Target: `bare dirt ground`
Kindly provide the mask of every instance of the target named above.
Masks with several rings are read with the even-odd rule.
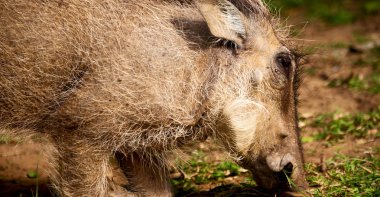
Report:
[[[346,87],[331,88],[327,85],[334,79],[343,79],[353,75],[364,77],[373,71],[370,67],[359,67],[355,65],[358,60],[362,58],[365,51],[380,46],[380,14],[362,21],[358,21],[354,24],[335,27],[331,27],[320,24],[314,24],[304,30],[302,38],[312,46],[316,46],[317,50],[315,54],[310,57],[309,63],[305,66],[305,70],[313,69],[313,74],[304,74],[303,85],[301,86],[300,97],[301,103],[299,107],[300,115],[306,118],[314,117],[320,114],[338,111],[343,114],[362,112],[366,112],[376,109],[380,104],[380,94],[374,94],[364,91],[354,91]],[[338,152],[343,154],[355,156],[361,156],[368,153],[372,148],[380,147],[380,138],[356,139],[347,136],[343,141],[333,146],[328,146],[323,142],[312,142],[304,144],[306,162],[320,162],[325,158],[329,158]],[[369,39],[366,41],[359,41],[355,34]],[[310,135],[310,128],[306,128],[303,135]],[[339,47],[332,47],[330,46],[339,43],[345,43]],[[374,133],[380,132],[375,129]]]
[[[370,67],[355,67],[354,62],[363,57],[365,51],[380,45],[380,15],[357,21],[353,24],[334,27],[322,24],[308,24],[298,38],[304,42],[305,48],[312,46],[315,50],[313,55],[309,56],[309,63],[304,65],[305,69],[304,79],[300,91],[300,97],[301,103],[299,107],[300,117],[313,118],[320,114],[339,111],[344,113],[367,112],[376,108],[380,103],[380,94],[374,94],[363,91],[355,91],[343,86],[332,88],[328,86],[332,79],[345,78],[350,75],[364,76],[372,71]],[[47,159],[43,155],[42,143],[33,141],[13,142],[6,144],[0,144],[0,196],[33,196],[36,191],[36,179],[27,178],[28,172],[33,171],[38,167],[39,196],[51,196],[47,186],[48,180],[45,172],[48,168]],[[380,146],[380,139],[373,137],[358,139],[347,137],[343,140],[333,145],[328,145],[323,141],[316,141],[304,143],[305,157],[307,163],[313,163],[323,166],[324,161],[339,152],[348,155],[359,156],[371,153],[372,149]],[[197,147],[203,151],[211,162],[224,160],[222,149],[218,148],[213,144],[203,143]],[[305,126],[302,130],[302,136],[309,136],[314,132],[312,128]],[[358,42],[355,34],[368,38],[368,42]],[[200,189],[206,191],[212,189],[216,185],[203,185]],[[115,182],[124,182],[118,175],[111,175]],[[243,181],[238,177],[227,180],[232,183]],[[296,20],[287,23],[304,25]],[[338,43],[344,43],[337,47],[331,46]],[[201,194],[207,197],[207,192]],[[380,132],[375,129],[374,133]]]

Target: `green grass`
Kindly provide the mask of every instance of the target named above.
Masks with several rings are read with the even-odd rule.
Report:
[[[343,42],[334,42],[336,43],[332,43],[328,45],[329,48],[338,49],[345,49],[349,47],[349,43]]]
[[[363,44],[371,41],[371,37],[370,39],[368,36],[357,33],[353,33],[353,37],[355,42],[361,44]]]
[[[359,1],[353,0],[333,0],[335,1],[327,0],[267,0],[267,2],[272,9],[273,10],[280,10],[286,14],[289,10],[298,9],[304,10],[307,17],[312,20],[320,20],[332,25],[350,24],[360,18],[375,14],[380,12],[380,4],[378,0],[363,0]]]
[[[374,71],[378,72],[379,74],[380,72],[380,46],[378,46],[376,47],[372,49],[371,49],[369,57],[366,57],[369,59],[369,63],[370,63]]]
[[[205,161],[206,156],[203,152],[199,151],[195,151],[192,156],[191,160],[186,163],[180,163],[179,167],[184,175],[184,177],[173,179],[170,181],[175,189],[175,196],[182,196],[188,194],[193,193],[197,191],[197,186],[204,184],[210,184],[219,182],[223,182],[224,179],[228,177],[232,177],[240,175],[242,168],[238,165],[233,162],[228,161],[217,163],[212,164]],[[246,180],[243,184],[245,186],[252,186],[255,184],[253,180],[247,177]]]
[[[380,93],[380,73],[372,73],[369,77],[371,85],[368,89],[368,91],[374,94],[376,94]]]
[[[256,187],[257,186],[254,180],[250,176],[246,176],[250,173],[244,174],[247,171],[243,169],[238,165],[230,161],[226,161],[218,163],[210,163],[206,162],[206,156],[203,152],[195,151],[190,161],[186,163],[179,164],[179,168],[181,169],[184,176],[172,179],[171,182],[174,188],[175,196],[182,196],[193,195],[197,196],[199,193],[198,186],[205,185],[213,186],[214,188],[207,192],[210,194],[218,196],[238,196],[242,195],[257,196],[270,196],[269,194]],[[303,193],[288,175],[290,173],[283,171],[289,183],[289,185],[301,194]],[[240,182],[232,183],[226,183],[225,179],[229,177],[236,177],[241,175]]]
[[[361,66],[359,67],[367,66],[371,66],[371,73],[367,75],[363,76],[355,75],[353,74],[345,78],[340,78],[334,79],[329,82],[328,86],[333,88],[338,87],[343,87],[348,88],[352,90],[359,91],[365,91],[369,92],[373,94],[380,94],[380,47],[375,47],[366,53],[364,57],[357,60],[354,64],[354,66]]]
[[[326,171],[321,173],[319,167],[311,163],[306,165],[307,177],[310,187],[314,188],[312,191],[313,196],[319,197],[326,196],[338,197],[343,196],[380,196],[380,161],[379,157],[372,157],[358,158],[341,155],[337,155],[326,162]]]
[[[332,113],[324,114],[317,116],[310,126],[312,127],[319,128],[319,133],[315,136],[314,136],[316,140],[322,140],[337,141],[344,138],[348,134],[352,135],[358,138],[363,138],[368,136],[368,131],[372,129],[380,130],[380,124],[379,126],[380,118],[380,106],[378,106],[377,109],[367,113],[359,113],[351,115],[347,115],[339,117],[337,113]],[[380,137],[378,131],[375,137]]]
[[[32,190],[31,193],[32,191],[32,196],[34,197],[38,197],[39,195],[39,167],[37,163],[37,166],[35,170],[29,170],[26,175],[29,179],[35,179],[36,183],[35,184],[35,194]]]
[[[321,167],[313,163],[309,163],[305,165],[307,180],[311,189],[309,192],[314,196],[319,197],[329,196],[333,197],[348,196],[380,196],[380,157],[377,156],[380,150],[380,147],[373,147],[373,156],[359,157],[361,158],[338,154],[330,159],[326,160],[324,171],[321,171]],[[217,164],[213,164],[205,162],[203,152],[195,152],[190,162],[182,166],[185,174],[185,178],[172,179],[172,183],[175,189],[175,196],[193,196],[199,194],[196,185],[211,183],[222,183],[223,178],[227,176],[238,176],[240,172],[240,167],[230,162],[224,162]],[[259,190],[254,188],[255,182],[250,178],[246,178],[245,182],[241,184],[228,185],[222,185],[208,191],[208,194],[214,194],[220,196],[234,196],[230,191],[242,194],[260,196]],[[296,189],[298,188],[288,176],[289,184]],[[198,175],[202,176],[203,181],[199,182],[195,180]]]
[[[358,75],[350,75],[349,77],[345,78],[338,78],[333,80],[329,82],[328,86],[331,87],[346,87],[352,90],[368,90],[368,92],[370,88],[368,84],[363,79],[363,77],[359,77]]]
[[[0,144],[8,144],[12,142],[13,140],[10,136],[6,135],[0,135]]]
[[[377,1],[373,0],[371,1],[366,1],[363,5],[364,11],[368,14],[376,14],[374,13],[379,12],[380,8],[380,1]]]
[[[354,75],[347,77],[349,78],[341,79],[335,79],[331,81],[328,85],[330,87],[346,87],[350,89],[350,90],[361,91],[365,91],[369,92],[373,94],[379,94],[380,92],[380,73],[374,72],[369,75],[364,77],[359,77],[358,75]]]

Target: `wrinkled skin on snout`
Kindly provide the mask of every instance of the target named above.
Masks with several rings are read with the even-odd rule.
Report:
[[[302,150],[299,140],[297,120],[297,110],[298,66],[298,58],[280,41],[269,20],[265,8],[261,7],[261,16],[250,12],[250,7],[233,1],[234,5],[228,2],[216,4],[211,3],[216,1],[204,1],[200,0],[198,4],[206,20],[211,31],[215,36],[220,37],[232,42],[234,55],[227,60],[235,63],[229,71],[230,74],[221,80],[223,84],[223,90],[217,90],[216,97],[226,101],[217,124],[220,139],[236,158],[237,162],[246,168],[251,170],[257,183],[269,191],[280,192],[290,190],[301,190],[307,187],[304,175],[303,166]],[[216,16],[222,18],[227,16],[235,20],[233,24],[219,24],[215,18]],[[292,179],[297,186],[290,186],[287,177]],[[222,13],[218,10],[228,10]],[[261,6],[260,2],[255,6]]]

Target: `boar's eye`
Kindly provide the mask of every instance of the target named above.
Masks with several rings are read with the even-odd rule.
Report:
[[[231,40],[219,39],[218,42],[220,45],[232,50],[240,49],[240,46],[235,42]]]
[[[276,62],[280,69],[284,74],[289,75],[289,72],[292,66],[292,58],[290,54],[286,53],[281,53],[276,56]]]

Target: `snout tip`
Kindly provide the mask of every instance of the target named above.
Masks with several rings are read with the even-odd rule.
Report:
[[[269,168],[274,172],[280,172],[282,171],[287,167],[289,171],[289,168],[291,165],[292,167],[295,160],[293,156],[290,154],[288,153],[283,156],[276,154],[269,156],[266,158],[266,162]]]

